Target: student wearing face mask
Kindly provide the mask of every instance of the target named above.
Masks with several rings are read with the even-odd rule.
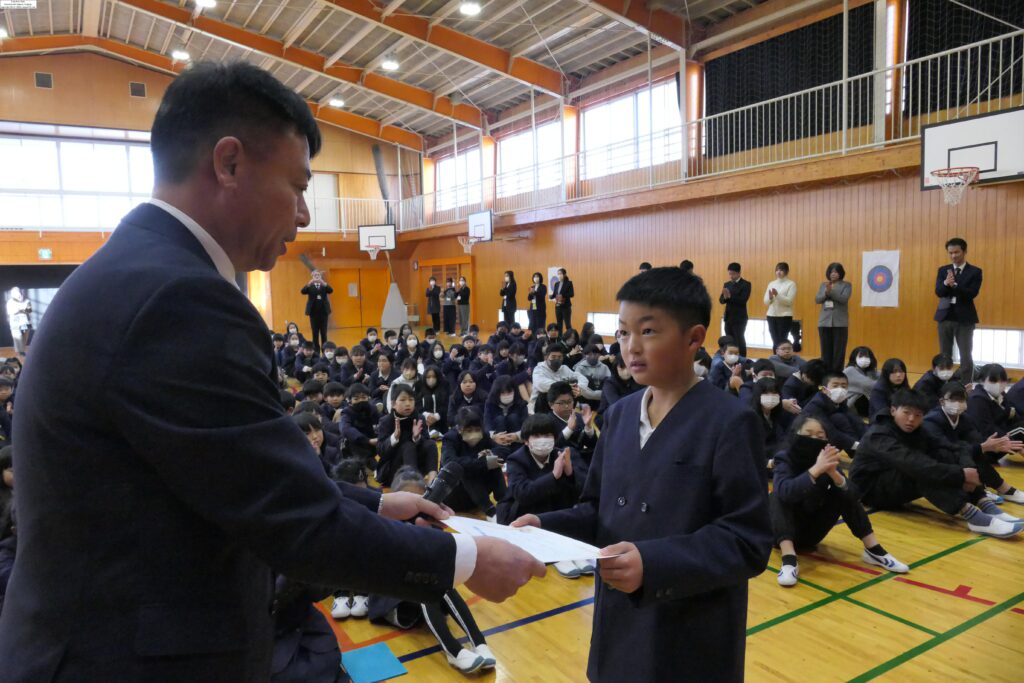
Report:
[[[802,409],[809,401],[815,397],[823,383],[828,370],[824,363],[821,359],[812,359],[806,363],[800,371],[793,374],[782,384],[782,400],[795,400]]]
[[[988,364],[979,370],[979,380],[968,396],[967,406],[967,414],[975,425],[980,433],[984,435],[991,434],[1004,435],[1020,426],[1024,426],[1024,418],[1017,414],[1016,409],[1007,402],[1004,395],[1008,385],[1008,376],[1004,368],[997,364]]]
[[[516,342],[509,348],[509,358],[497,364],[496,369],[496,377],[509,376],[516,391],[525,401],[529,400],[531,387],[532,387],[529,367],[527,361],[527,353],[526,346],[521,342]]]
[[[465,277],[460,277],[458,283],[455,299],[459,323],[459,332],[460,336],[467,336],[470,317],[470,299],[471,291],[467,284]]]
[[[849,391],[848,404],[860,417],[869,417],[869,396],[880,376],[877,365],[877,360],[872,350],[866,346],[858,346],[852,350],[846,367],[843,372],[848,378]]]
[[[901,360],[896,358],[890,358],[885,361],[881,369],[879,378],[872,389],[869,398],[869,417],[872,422],[880,415],[888,415],[891,407],[891,397],[898,390],[911,388],[907,379],[907,371],[905,363]]]
[[[517,307],[516,297],[517,289],[514,272],[510,270],[504,273],[502,286],[499,293],[501,297],[501,308],[504,322],[509,326],[515,319],[515,314]]]
[[[614,364],[615,370],[608,380],[602,385],[602,399],[597,413],[602,416],[610,407],[623,398],[644,388],[636,382],[622,356],[617,356]]]
[[[442,289],[438,286],[436,278],[431,277],[428,282],[428,286],[425,291],[425,296],[427,304],[427,313],[431,316],[432,326],[435,330],[441,328],[440,314],[441,314],[441,300]]]
[[[415,361],[419,361],[421,357],[420,350],[420,343],[416,335],[411,333],[400,338],[403,340],[398,349],[395,356],[396,362],[400,364],[405,360],[410,358]]]
[[[381,349],[381,352],[386,351],[393,355],[398,353],[400,345],[400,336],[393,330],[386,330],[384,334],[384,344]],[[376,364],[377,358],[372,359]]]
[[[730,341],[723,349],[722,362],[712,366],[709,379],[712,384],[720,389],[726,390],[730,388],[731,383],[737,381],[736,390],[744,381],[746,374],[745,370],[746,360],[741,355],[738,344]]]
[[[914,384],[913,389],[928,398],[931,408],[937,407],[939,402],[939,394],[942,387],[945,383],[955,379],[960,380],[954,370],[952,358],[943,354],[939,354],[933,357],[930,369]]]
[[[532,377],[533,387],[530,401],[531,413],[542,412],[537,410],[538,396],[545,395],[554,383],[560,381],[573,385],[573,397],[578,397],[582,391],[583,386],[589,387],[588,380],[563,364],[567,351],[565,346],[557,342],[548,344],[544,358],[544,362],[537,365],[534,369]]]
[[[360,384],[369,385],[370,378],[377,369],[376,365],[372,363],[368,360],[368,355],[364,347],[360,345],[356,345],[352,349],[349,355],[348,363],[342,367],[340,382],[347,387],[355,383]]]
[[[376,481],[389,481],[401,466],[410,466],[416,468],[429,482],[437,475],[437,451],[434,442],[427,438],[427,430],[424,422],[416,413],[415,391],[407,385],[398,385],[391,411],[380,419],[377,428],[379,462],[377,466]]]
[[[377,328],[373,327],[368,327],[366,331],[366,336],[359,343],[366,350],[368,354],[379,352],[381,345],[381,341],[379,337]]]
[[[483,418],[479,410],[464,406],[456,415],[456,427],[448,432],[442,440],[442,467],[453,461],[462,466],[464,476],[445,501],[452,509],[461,512],[482,511],[490,522],[496,522],[496,502],[505,497],[506,483],[502,472],[503,458],[494,452],[495,444],[484,428]]]
[[[342,409],[340,429],[344,444],[343,453],[346,457],[355,458],[361,462],[364,468],[374,470],[378,441],[376,429],[381,417],[370,399],[370,391],[366,385],[357,383],[350,386],[346,392],[346,404]]]
[[[780,343],[788,338],[793,318],[793,305],[795,301],[797,290],[796,283],[789,278],[789,263],[781,262],[775,266],[776,279],[768,284],[763,299],[767,308],[767,322],[774,347],[777,347]]]
[[[448,386],[441,371],[437,365],[429,365],[424,369],[423,377],[417,397],[417,411],[423,418],[428,428],[430,438],[438,439],[448,431],[448,408],[450,397]]]
[[[282,354],[283,362],[279,367],[285,370],[288,376],[294,376],[295,360],[300,351],[301,339],[299,335],[292,333],[286,337],[287,342],[283,349]]]
[[[443,329],[444,333],[450,337],[455,335],[456,327],[456,292],[455,283],[452,278],[447,278],[441,297],[442,307]]]
[[[695,377],[701,380],[707,379],[710,373],[714,360],[710,354],[702,347],[697,352],[694,357],[694,362],[693,364]]]
[[[928,404],[926,399],[910,389],[900,389],[892,396],[889,416],[881,415],[863,436],[851,469],[851,478],[863,495],[862,500],[865,505],[881,509],[897,509],[922,496],[941,511],[966,521],[969,531],[1005,539],[1018,534],[1024,527],[1024,521],[1005,513],[992,501],[987,499],[979,473],[970,455],[933,437],[920,427]]]
[[[587,387],[581,387],[580,396],[581,400],[589,405],[596,411],[601,405],[603,384],[611,378],[611,372],[607,366],[600,362],[601,351],[595,344],[589,344],[584,350],[584,356],[582,361],[576,364],[573,371],[587,379]]]
[[[297,335],[300,340],[300,343],[306,341],[306,339],[295,322],[286,321],[286,336]]]
[[[774,364],[769,359],[757,359],[753,364],[750,369],[749,373],[738,387],[734,388],[736,384],[735,380],[730,382],[730,390],[738,396],[743,402],[749,402],[753,391],[755,382],[764,378],[776,379]],[[795,402],[783,404],[784,409],[790,405],[794,405]]]
[[[780,386],[776,378],[767,377],[757,380],[754,384],[748,400],[752,409],[762,420],[762,431],[765,461],[770,470],[773,466],[773,459],[775,454],[782,446],[786,434],[795,417],[785,409],[781,399]]]
[[[422,362],[427,366],[432,365],[437,366],[440,370],[447,354],[444,345],[439,341],[435,340],[428,349]]]
[[[532,275],[532,283],[527,296],[529,303],[528,309],[529,329],[534,330],[545,327],[546,323],[546,312],[547,288],[543,280],[541,273],[537,272]]]
[[[814,416],[805,415],[796,420],[788,447],[776,454],[770,508],[773,530],[782,558],[782,566],[778,575],[779,586],[790,587],[798,582],[797,548],[815,548],[835,526],[841,516],[850,532],[863,543],[862,561],[894,573],[908,573],[909,567],[895,558],[882,547],[874,533],[868,516],[858,499],[858,490],[840,469],[839,450],[831,443],[826,425]]]
[[[848,303],[852,293],[852,285],[845,280],[845,270],[841,263],[833,262],[826,267],[826,280],[819,287],[815,300],[821,307],[818,322],[818,329],[821,348],[821,357],[830,371],[840,371],[847,347],[849,323]]]
[[[808,402],[803,411],[814,416],[824,425],[831,436],[831,443],[852,457],[855,453],[861,438],[866,430],[866,426],[862,420],[848,409],[847,401],[848,395],[848,380],[844,373],[829,372],[825,377],[820,392]]]
[[[963,384],[953,381],[944,385],[940,391],[939,406],[933,409],[925,416],[923,428],[932,437],[967,452],[972,460],[983,484],[996,493],[997,503],[1006,501],[1024,505],[1024,491],[1018,490],[1003,480],[993,465],[1005,455],[1024,450],[1024,443],[1019,439],[1014,440],[1007,436],[990,435],[986,438],[977,430],[970,418],[965,413],[967,409],[967,394]]]
[[[805,361],[798,355],[794,352],[793,343],[787,339],[784,339],[774,346],[774,352],[769,358],[775,367],[775,371],[776,377],[783,381],[796,372],[804,365]]]
[[[484,427],[494,444],[492,451],[504,460],[520,443],[520,432],[524,423],[528,416],[528,405],[518,393],[511,376],[497,376],[491,388],[484,409]]]
[[[457,381],[452,390],[449,402],[448,414],[452,420],[458,414],[460,409],[466,407],[474,408],[482,417],[487,395],[478,389],[478,385],[472,372],[464,369],[458,376]]]

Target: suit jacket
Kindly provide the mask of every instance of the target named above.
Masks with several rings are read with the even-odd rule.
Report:
[[[425,295],[427,302],[427,314],[440,314],[440,298],[442,291],[440,287],[436,285],[433,287],[428,287],[425,291]]]
[[[180,222],[152,204],[143,204],[128,214],[103,247],[67,279],[51,303],[20,384],[14,429],[18,439],[18,553],[0,625],[0,682],[117,681],[266,682],[270,676],[273,629],[271,566],[295,580],[394,594],[419,601],[438,600],[453,580],[455,544],[442,533],[388,521],[375,514],[378,494],[330,481],[303,433],[283,411],[273,372],[271,336],[259,313],[233,283],[223,280],[199,242]]]
[[[614,683],[625,681],[739,681],[743,679],[748,580],[764,571],[770,553],[772,537],[760,428],[755,413],[734,398],[704,382],[699,382],[672,408],[641,449],[639,435],[641,391],[621,399],[607,411],[603,430],[579,504],[571,509],[541,514],[542,527],[601,547],[621,541],[634,542],[642,556],[644,572],[642,587],[630,595],[610,589],[597,580],[588,674],[591,681]]]
[[[301,293],[307,296],[305,315],[328,315],[332,312],[328,294],[329,295],[333,293],[333,288],[323,282],[319,287],[315,285],[308,284],[302,288]]]
[[[546,313],[547,287],[543,283],[538,285],[531,285],[531,288],[527,295],[528,300],[531,304],[530,308],[540,313]]]
[[[505,284],[500,290],[500,294],[502,297],[502,309],[517,309],[517,303],[516,299],[517,289],[517,285],[514,281]]]
[[[731,296],[727,299],[720,295],[719,302],[726,306],[724,317],[728,320],[741,320],[749,318],[746,306],[751,293],[751,282],[744,280],[742,277],[734,282],[730,280],[724,284],[724,288],[729,290]]]
[[[574,287],[572,281],[567,278],[564,281],[558,280],[553,283],[551,287],[549,298],[556,302],[556,307],[563,306],[571,307],[574,294]],[[558,296],[564,297],[564,303],[558,304]]]
[[[983,273],[982,269],[969,263],[965,263],[960,276],[955,278],[956,287],[948,287],[944,284],[948,271],[955,267],[951,264],[942,266],[938,270],[936,277],[935,294],[939,299],[939,303],[933,319],[938,322],[953,320],[966,324],[978,324],[979,320],[974,300],[980,292],[983,279]],[[955,303],[951,300],[956,299]]]
[[[826,295],[826,283],[821,283],[815,298],[816,303],[822,306],[819,316],[818,327],[849,327],[849,319],[848,302],[852,294],[852,284],[844,280],[833,283],[832,291]]]

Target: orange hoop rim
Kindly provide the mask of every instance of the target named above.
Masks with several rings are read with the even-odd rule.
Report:
[[[951,167],[934,170],[930,174],[937,179],[944,179],[957,178],[966,184],[970,184],[975,181],[980,171],[980,167]]]

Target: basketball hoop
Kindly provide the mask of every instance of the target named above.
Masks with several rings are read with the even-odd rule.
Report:
[[[481,240],[477,238],[465,235],[461,235],[457,237],[459,242],[462,246],[466,254],[471,254],[473,245]]]
[[[951,168],[939,169],[931,172],[931,176],[942,189],[945,203],[951,206],[957,205],[970,185],[977,181],[979,167],[953,167]]]
[[[377,247],[370,247],[366,250],[372,260],[375,261],[378,255],[381,251],[381,248]]]

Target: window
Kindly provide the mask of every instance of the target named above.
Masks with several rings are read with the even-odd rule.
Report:
[[[61,170],[62,187],[65,191],[122,192],[129,190],[127,150],[124,144],[77,142],[61,142],[59,146]]]
[[[744,336],[748,348],[754,348],[773,349],[772,341],[766,319],[752,319],[748,321]],[[724,321],[721,322],[721,336],[726,335]]]
[[[1024,368],[1024,330],[987,328],[976,328],[973,337],[973,359],[976,367],[986,364],[995,363],[1005,367]],[[954,346],[954,361],[959,363],[960,359],[959,347]]]
[[[0,166],[0,188],[8,190],[58,190],[60,186],[57,157],[57,142],[50,140],[24,139],[8,137],[0,137],[0,159],[4,159]]]
[[[594,313],[592,312],[587,314],[587,321],[594,325],[595,334],[614,337],[618,329],[619,318],[617,313]]]
[[[482,201],[481,178],[481,163],[480,148],[477,147],[440,160],[437,165],[437,210],[444,210],[471,205],[479,205]]]
[[[562,135],[559,119],[537,127],[537,169],[534,169],[534,146],[532,129],[498,140],[498,173],[497,196],[506,197],[560,185],[562,170]],[[533,186],[536,172],[536,188]]]
[[[524,309],[517,309],[515,313],[514,320],[515,322],[519,323],[524,330],[529,329],[529,321],[528,310]],[[504,312],[499,308],[497,314],[497,321],[504,321]]]
[[[637,92],[637,119],[639,138],[639,166],[644,167],[681,159],[682,150],[681,119],[678,98],[678,93],[675,81],[669,81],[652,88],[649,93],[646,88]]]
[[[337,231],[340,225],[339,218],[338,180],[335,173],[313,173],[311,181],[304,194],[304,198],[310,213],[310,222],[307,230],[317,231],[315,230]]]

